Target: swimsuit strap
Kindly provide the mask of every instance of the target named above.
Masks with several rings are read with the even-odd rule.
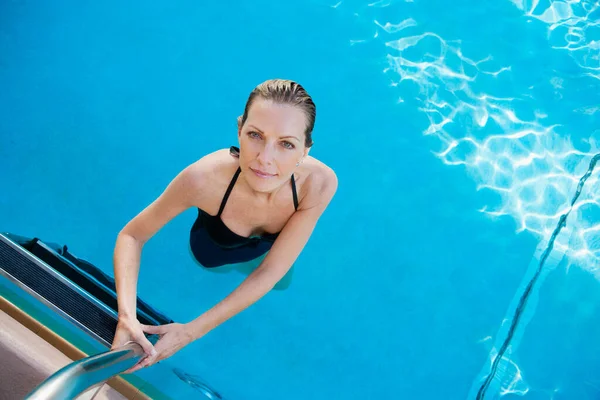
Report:
[[[218,212],[217,217],[220,217],[224,209],[226,203],[241,171],[242,170],[239,166],[231,181],[223,198]]]
[[[294,175],[292,173],[291,181],[293,196],[294,205],[296,212],[298,209],[298,198],[296,188]]]

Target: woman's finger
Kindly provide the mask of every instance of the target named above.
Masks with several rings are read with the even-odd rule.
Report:
[[[165,327],[161,325],[157,326],[151,325],[140,324],[141,327],[144,332],[152,334],[161,334],[165,333]]]
[[[152,357],[156,355],[157,353],[156,349],[154,347],[150,341],[149,341],[143,334],[136,338],[136,342],[139,343],[147,357]]]

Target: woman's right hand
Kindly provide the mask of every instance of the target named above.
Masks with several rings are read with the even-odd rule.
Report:
[[[136,319],[119,319],[111,349],[112,350],[119,348],[128,342],[134,342],[140,344],[145,354],[145,355],[139,362],[143,361],[147,357],[156,355],[156,350],[150,341],[146,337],[138,320]],[[129,370],[124,372],[128,373]]]

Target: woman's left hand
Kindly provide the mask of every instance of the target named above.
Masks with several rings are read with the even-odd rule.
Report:
[[[154,356],[146,356],[135,365],[124,373],[132,373],[138,370],[152,365],[171,356],[194,340],[188,326],[180,323],[173,323],[164,325],[156,326],[146,325],[140,324],[144,332],[151,334],[155,334],[159,335],[159,339],[154,346],[156,353]]]

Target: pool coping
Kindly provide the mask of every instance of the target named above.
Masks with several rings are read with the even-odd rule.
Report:
[[[49,328],[28,314],[3,296],[0,294],[0,309],[17,321],[22,325],[41,338],[72,360],[76,360],[90,356],[84,352]],[[152,398],[146,395],[142,390],[121,377],[113,377],[107,381],[107,384],[127,398],[133,400],[152,400]]]

